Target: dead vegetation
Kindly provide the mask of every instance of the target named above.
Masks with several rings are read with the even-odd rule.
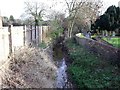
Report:
[[[43,51],[39,48],[31,48],[25,47],[15,51],[15,52],[12,56],[5,64],[0,67],[0,87],[3,88],[54,88],[55,86],[56,69],[57,69],[53,61],[50,60],[51,58],[48,52],[47,51]]]

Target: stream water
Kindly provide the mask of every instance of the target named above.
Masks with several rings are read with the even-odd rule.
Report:
[[[66,72],[67,66],[65,62],[65,61],[64,57],[61,62],[58,63],[60,63],[59,66],[58,70],[57,71],[57,78],[56,87],[59,88],[65,88],[67,81],[67,76]]]
[[[56,60],[56,64],[58,68],[58,69],[56,73],[57,73],[56,83],[56,87],[59,88],[72,88],[72,84],[69,82],[67,72],[66,73],[67,69],[67,66],[63,51],[62,52],[61,48],[58,48],[58,47],[54,49],[54,55],[53,53],[54,57],[55,62]]]

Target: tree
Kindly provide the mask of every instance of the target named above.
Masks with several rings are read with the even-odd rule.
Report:
[[[9,23],[13,24],[15,20],[13,16],[14,15],[10,15],[9,19]]]
[[[32,17],[28,17],[30,18],[25,18],[23,21],[24,24],[27,25],[35,25],[33,24],[34,20]]]
[[[104,14],[102,15],[97,19],[96,18],[95,25],[95,29],[98,29],[99,27],[99,30],[107,30],[111,36],[111,33],[109,32],[115,31],[117,28],[119,31],[120,25],[120,8],[119,7],[111,6],[109,7],[108,8]]]
[[[70,1],[72,2],[65,0],[67,7],[69,16],[68,17],[69,22],[68,25],[68,37],[71,37],[72,31],[74,24],[77,13],[77,12],[79,8],[84,2],[78,2],[75,0]]]
[[[64,14],[59,12],[53,11],[51,14],[50,16],[49,14],[50,18],[49,16],[50,20],[49,24],[51,28],[51,31],[49,33],[50,39],[51,37],[53,44],[55,39],[57,41],[56,39],[60,39],[58,38],[61,37],[63,34],[63,26],[62,26],[64,18],[65,18]]]
[[[85,26],[86,22],[90,22],[88,23],[87,24],[91,25],[90,24],[91,20],[92,21],[95,19],[98,13],[100,8],[101,8],[102,4],[102,2],[98,0],[94,1],[96,0],[88,1],[90,0],[83,0],[85,1],[81,0],[77,1],[79,0],[71,0],[71,2],[66,0],[65,0],[67,7],[69,15],[68,17],[69,21],[68,30],[68,37],[71,37],[72,35],[74,25],[76,20],[81,19],[78,21],[82,21],[82,23],[85,23],[84,26],[84,27],[88,27],[87,26],[86,24]]]
[[[9,22],[9,21],[8,17],[4,16],[2,18],[3,26],[8,26]]]
[[[15,20],[13,24],[15,26],[19,26],[23,25],[23,21],[20,19],[15,19]]]
[[[34,25],[35,23],[35,40],[36,38],[36,26],[39,25],[40,21],[42,21],[42,18],[44,14],[45,8],[43,3],[33,2],[25,2],[25,7],[26,5],[25,10],[26,14],[27,14],[34,18],[34,23],[35,21]]]
[[[25,8],[25,12],[29,15],[33,17],[36,25],[38,25],[40,21],[44,20],[42,19],[44,14],[45,8],[44,3],[32,2],[25,2],[26,7]]]
[[[95,0],[90,1],[86,1],[82,7],[80,8],[77,17],[78,15],[77,20],[79,20],[79,22],[83,23],[83,24],[82,28],[85,29],[87,29],[82,32],[86,31],[90,31],[91,29],[91,23],[95,21],[95,20],[98,16],[100,12],[99,10],[102,6],[102,2],[98,0],[94,1]]]

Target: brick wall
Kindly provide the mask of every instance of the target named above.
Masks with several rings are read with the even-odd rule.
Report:
[[[97,55],[99,55],[102,59],[107,60],[114,64],[118,64],[120,67],[120,49],[116,48],[106,44],[96,41],[91,39],[83,38],[76,37],[76,39],[77,43],[82,45],[83,46],[88,50],[96,54]]]

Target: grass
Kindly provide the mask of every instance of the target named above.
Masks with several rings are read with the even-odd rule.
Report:
[[[47,46],[45,42],[43,42],[39,44],[39,47],[43,49],[45,49]]]
[[[92,37],[90,38],[94,38],[98,36],[95,34],[90,36]]]
[[[86,37],[81,33],[76,34],[77,37],[84,38],[88,38]],[[94,38],[98,35],[93,34],[95,35],[91,35],[91,38]]]
[[[67,43],[68,51],[69,49],[69,55],[72,60],[73,60],[72,64],[68,67],[68,72],[71,76],[72,80],[77,84],[79,88],[92,88],[90,89],[95,88],[120,88],[120,74],[118,70],[120,69],[116,66],[113,66],[107,62],[106,62],[102,60],[98,57],[93,54],[88,52],[80,45],[75,44],[72,40],[69,40],[65,43]]]
[[[75,35],[82,38],[86,38],[85,37],[82,33],[78,33],[78,34]]]
[[[106,38],[103,38],[103,40],[107,41],[109,43],[118,48],[120,48],[120,38],[116,37],[114,37],[110,39]]]

